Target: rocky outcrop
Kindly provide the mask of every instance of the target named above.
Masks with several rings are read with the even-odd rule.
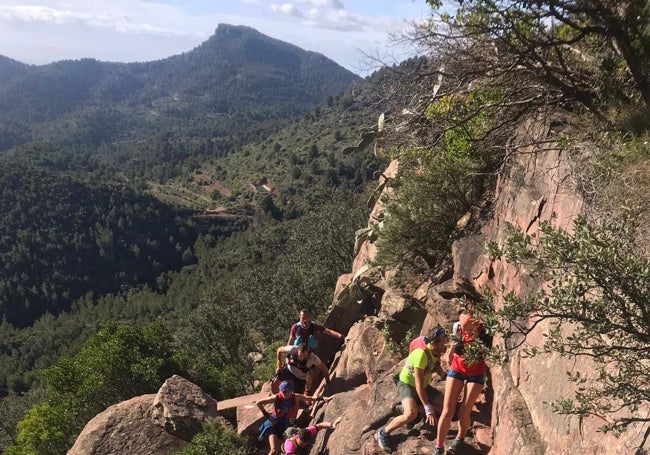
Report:
[[[537,232],[541,222],[552,218],[556,226],[571,229],[572,220],[581,213],[583,202],[577,192],[569,159],[558,149],[527,146],[511,156],[506,171],[499,180],[489,219],[472,220],[482,228],[470,235],[459,234],[450,251],[454,266],[449,270],[440,270],[433,278],[422,283],[412,295],[407,295],[400,289],[392,289],[384,274],[371,281],[376,290],[372,305],[365,305],[365,311],[374,313],[352,327],[348,334],[348,346],[355,346],[354,351],[340,353],[334,363],[334,375],[341,381],[335,399],[315,418],[329,420],[343,414],[342,427],[326,437],[328,450],[315,453],[380,453],[371,437],[373,432],[390,418],[392,405],[397,401],[391,376],[400,368],[390,363],[398,361],[386,353],[385,342],[376,328],[387,324],[398,339],[406,326],[421,328],[421,333],[426,333],[436,324],[450,325],[455,318],[456,297],[479,298],[485,286],[498,298],[510,292],[522,295],[539,289],[543,284],[531,278],[527,271],[501,261],[492,261],[485,248],[489,241],[502,242],[516,227],[530,234]],[[593,453],[622,454],[645,453],[650,447],[647,441],[648,425],[633,427],[619,438],[596,431],[603,422],[592,418],[581,419],[553,414],[548,402],[573,395],[573,384],[566,380],[566,372],[578,369],[587,373],[590,368],[588,362],[551,355],[527,358],[516,349],[505,366],[491,368],[487,387],[473,414],[474,445],[463,453],[538,455],[546,454]],[[430,431],[421,429],[395,433],[396,454],[430,453],[432,446]],[[549,136],[548,125],[532,122],[519,128],[513,143],[526,144]],[[353,265],[353,272],[358,273],[376,253],[371,245],[363,245]],[[540,326],[528,339],[533,344],[542,342],[544,327]],[[353,279],[352,274],[341,277],[339,290]],[[426,311],[406,309],[415,301]],[[357,304],[354,318],[362,318],[362,306]],[[380,217],[380,204],[373,211],[372,221]]]
[[[171,454],[184,446],[186,442],[170,434],[151,420],[151,409],[156,395],[152,394],[133,398],[127,401],[111,406],[91,420],[81,432],[72,448],[68,451],[68,455],[98,455],[121,454],[143,455],[160,454]]]
[[[109,407],[90,421],[81,432],[72,448],[68,451],[68,455],[113,455],[118,454],[141,455],[157,455],[172,454],[186,445],[193,435],[200,431],[201,423],[217,418],[217,402],[195,385],[176,375],[167,380],[156,395],[146,395],[134,398]]]
[[[196,434],[201,431],[201,424],[207,420],[217,418],[217,402],[211,397],[194,384],[175,374],[165,382],[158,392],[151,408],[151,420],[170,434],[182,439],[188,441]]]
[[[578,370],[587,373],[592,369],[588,361],[577,359],[566,359],[554,354],[528,358],[516,349],[511,355],[509,364],[491,369],[494,392],[493,417],[493,448],[491,454],[562,454],[585,453],[629,454],[636,453],[638,447],[650,448],[650,444],[644,440],[645,427],[632,428],[619,438],[598,432],[598,427],[604,423],[594,418],[582,418],[562,416],[553,413],[548,403],[573,394],[573,384],[566,380],[566,372]],[[572,178],[575,174],[570,166],[571,161],[558,149],[536,150],[529,146],[513,157],[508,173],[500,179],[496,193],[493,218],[485,225],[482,234],[487,240],[501,242],[515,226],[528,234],[536,233],[541,221],[553,219],[554,225],[571,230],[573,220],[582,210],[583,204]],[[501,261],[490,262],[485,254],[476,258],[473,266],[458,270],[465,275],[459,278],[472,283],[476,290],[486,284],[498,298],[512,292],[520,296],[539,289],[543,284],[532,279],[527,271]],[[547,137],[548,132],[544,124],[532,123],[519,131],[522,143],[532,142],[526,138],[537,139]],[[545,327],[540,325],[527,340],[534,345],[542,343]],[[456,256],[467,258],[466,249],[459,247]]]

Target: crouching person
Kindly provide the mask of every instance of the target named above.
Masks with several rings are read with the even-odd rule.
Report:
[[[286,439],[282,447],[283,453],[288,455],[292,454],[299,455],[305,455],[309,454],[315,442],[316,436],[319,431],[325,429],[335,429],[337,424],[341,421],[342,417],[339,417],[335,422],[319,422],[314,425],[310,425],[305,428],[290,427],[285,433]]]
[[[396,408],[401,415],[397,416],[384,428],[378,430],[375,437],[380,448],[386,452],[393,452],[390,443],[390,434],[399,428],[415,420],[419,412],[425,414],[425,422],[432,427],[437,425],[437,417],[441,414],[443,406],[443,395],[429,384],[434,371],[438,373],[441,378],[445,378],[446,374],[440,365],[440,358],[445,353],[448,339],[446,332],[439,326],[434,331],[431,337],[419,337],[411,341],[409,345],[409,355],[401,371],[397,382],[398,394],[401,402]]]
[[[279,386],[279,393],[257,401],[256,404],[262,413],[266,417],[266,421],[259,427],[259,433],[258,440],[262,441],[268,436],[270,446],[269,455],[279,455],[280,453],[283,435],[285,431],[293,422],[296,417],[301,403],[319,401],[328,401],[332,398],[314,397],[294,393],[292,383],[288,381],[283,381]],[[269,404],[273,404],[271,412],[267,412],[265,406]]]

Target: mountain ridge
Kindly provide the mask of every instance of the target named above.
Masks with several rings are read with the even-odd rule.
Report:
[[[0,120],[5,126],[0,129],[0,151],[34,140],[45,140],[57,143],[85,143],[93,147],[119,140],[143,138],[148,131],[194,129],[196,121],[207,117],[214,136],[234,136],[255,122],[295,118],[361,78],[323,56],[267,36],[249,27],[220,24],[214,35],[191,51],[151,62],[121,63],[101,62],[95,59],[65,60],[39,66],[26,65],[6,57],[0,58],[0,102],[4,107]],[[97,134],[96,130],[103,130],[105,122],[113,125],[111,134]],[[90,130],[89,138],[84,138],[83,128]],[[217,121],[209,122],[209,116],[218,116]]]

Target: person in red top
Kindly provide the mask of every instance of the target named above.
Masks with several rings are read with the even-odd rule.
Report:
[[[462,444],[470,426],[470,414],[475,403],[484,386],[487,366],[484,359],[479,359],[471,363],[463,357],[465,345],[469,343],[480,342],[479,337],[483,330],[483,323],[475,316],[468,306],[459,317],[460,325],[459,341],[452,347],[454,351],[451,356],[451,362],[446,381],[443,410],[438,423],[436,445],[432,455],[441,455],[445,454],[444,441],[449,430],[452,418],[456,410],[459,395],[467,384],[465,393],[458,411],[458,434],[447,451],[447,455],[453,455]]]
[[[332,399],[332,397],[317,397],[294,393],[293,384],[288,381],[283,381],[279,387],[279,393],[257,400],[256,404],[266,419],[259,428],[258,440],[261,441],[268,437],[269,443],[269,455],[279,455],[282,441],[282,436],[284,432],[290,425],[296,417],[301,403],[308,402],[322,401],[326,402]],[[271,403],[273,406],[272,411],[268,412],[265,407]]]

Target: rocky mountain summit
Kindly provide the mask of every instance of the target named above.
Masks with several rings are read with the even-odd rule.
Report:
[[[449,328],[455,317],[455,298],[479,298],[486,287],[499,296],[511,291],[520,295],[534,291],[542,285],[523,270],[505,262],[491,259],[485,247],[487,242],[504,238],[513,225],[531,234],[554,213],[556,225],[568,227],[584,207],[571,177],[570,162],[559,149],[535,149],[531,146],[510,158],[507,169],[500,178],[492,203],[479,212],[469,214],[459,222],[457,236],[450,253],[450,266],[432,276],[424,276],[409,287],[393,288],[395,271],[381,271],[368,265],[376,253],[376,246],[367,241],[362,245],[349,274],[340,277],[325,325],[348,336],[343,349],[327,338],[320,340],[319,354],[330,366],[331,383],[326,392],[334,394],[334,400],[310,410],[314,421],[342,420],[335,430],[319,432],[312,454],[381,454],[372,435],[392,417],[392,407],[398,400],[393,378],[401,366],[402,357],[384,334],[388,329],[394,341],[413,334],[425,334],[438,323]],[[573,385],[565,379],[564,372],[573,369],[589,370],[587,363],[547,354],[531,359],[515,348],[504,366],[491,366],[486,387],[473,412],[470,436],[460,455],[489,454],[539,455],[544,454],[628,454],[650,449],[643,427],[632,427],[619,438],[596,431],[602,423],[595,419],[555,415],[546,403],[571,393]],[[263,418],[251,405],[260,394],[217,403],[195,386],[178,377],[168,379],[156,396],[138,397],[111,407],[89,422],[69,454],[171,454],[198,431],[198,424],[209,419],[220,418],[254,440],[257,428]],[[430,454],[433,448],[434,430],[418,423],[412,428],[402,428],[394,434],[395,454]],[[538,139],[548,134],[550,126],[543,122],[531,122],[519,128],[517,135]],[[378,202],[370,217],[370,227],[374,226],[383,204]],[[389,178],[395,174],[398,163],[394,161],[383,175]],[[542,338],[543,327],[533,332],[531,342]],[[322,383],[317,393],[325,391]],[[445,388],[442,381],[435,386]]]

